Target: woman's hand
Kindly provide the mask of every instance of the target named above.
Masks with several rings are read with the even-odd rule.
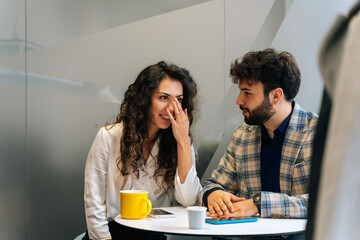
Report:
[[[175,116],[172,115],[169,108],[166,109],[169,118],[171,122],[172,131],[175,138],[179,145],[180,144],[188,144],[189,142],[189,121],[187,113],[187,109],[183,110],[179,102],[176,97],[172,104],[173,105],[174,113]]]
[[[183,110],[179,102],[176,98],[173,103],[173,109],[175,117],[171,113],[169,108],[166,109],[169,118],[171,122],[173,134],[177,142],[178,167],[178,173],[181,183],[185,183],[187,175],[189,171],[193,165],[193,160],[192,160],[190,143],[189,134],[189,121],[187,113],[187,109]]]

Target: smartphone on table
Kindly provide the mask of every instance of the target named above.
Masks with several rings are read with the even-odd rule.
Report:
[[[149,217],[154,218],[174,218],[175,216],[174,214],[165,210],[158,208],[153,208],[150,213],[149,216]]]
[[[207,218],[206,217],[205,222],[213,224],[225,224],[238,223],[251,222],[255,222],[259,219],[255,217],[251,217],[243,216],[244,217],[239,217],[221,218]]]

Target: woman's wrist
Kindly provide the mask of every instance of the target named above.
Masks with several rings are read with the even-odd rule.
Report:
[[[189,147],[190,147],[190,141],[189,137],[187,137],[179,141],[177,141],[178,149],[185,149]]]

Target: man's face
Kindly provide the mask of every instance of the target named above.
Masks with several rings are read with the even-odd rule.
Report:
[[[244,117],[245,123],[252,125],[258,125],[262,124],[267,121],[275,114],[275,110],[269,100],[269,96],[264,96],[264,88],[263,84],[259,81],[247,80],[241,80],[239,86],[240,92],[236,100],[236,104],[239,105]]]

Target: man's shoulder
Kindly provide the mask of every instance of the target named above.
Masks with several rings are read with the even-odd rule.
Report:
[[[317,114],[306,110],[296,102],[295,101],[293,109],[294,113],[301,114],[316,116],[317,116]]]
[[[315,113],[308,111],[304,110],[300,105],[296,104],[295,105],[293,112],[292,119],[290,120],[290,124],[294,127],[299,129],[308,128],[315,128],[318,120],[318,115]]]
[[[261,131],[261,126],[259,125],[249,125],[245,123],[243,123],[234,131],[233,135],[233,139],[243,138],[243,137],[252,133],[255,131]]]

